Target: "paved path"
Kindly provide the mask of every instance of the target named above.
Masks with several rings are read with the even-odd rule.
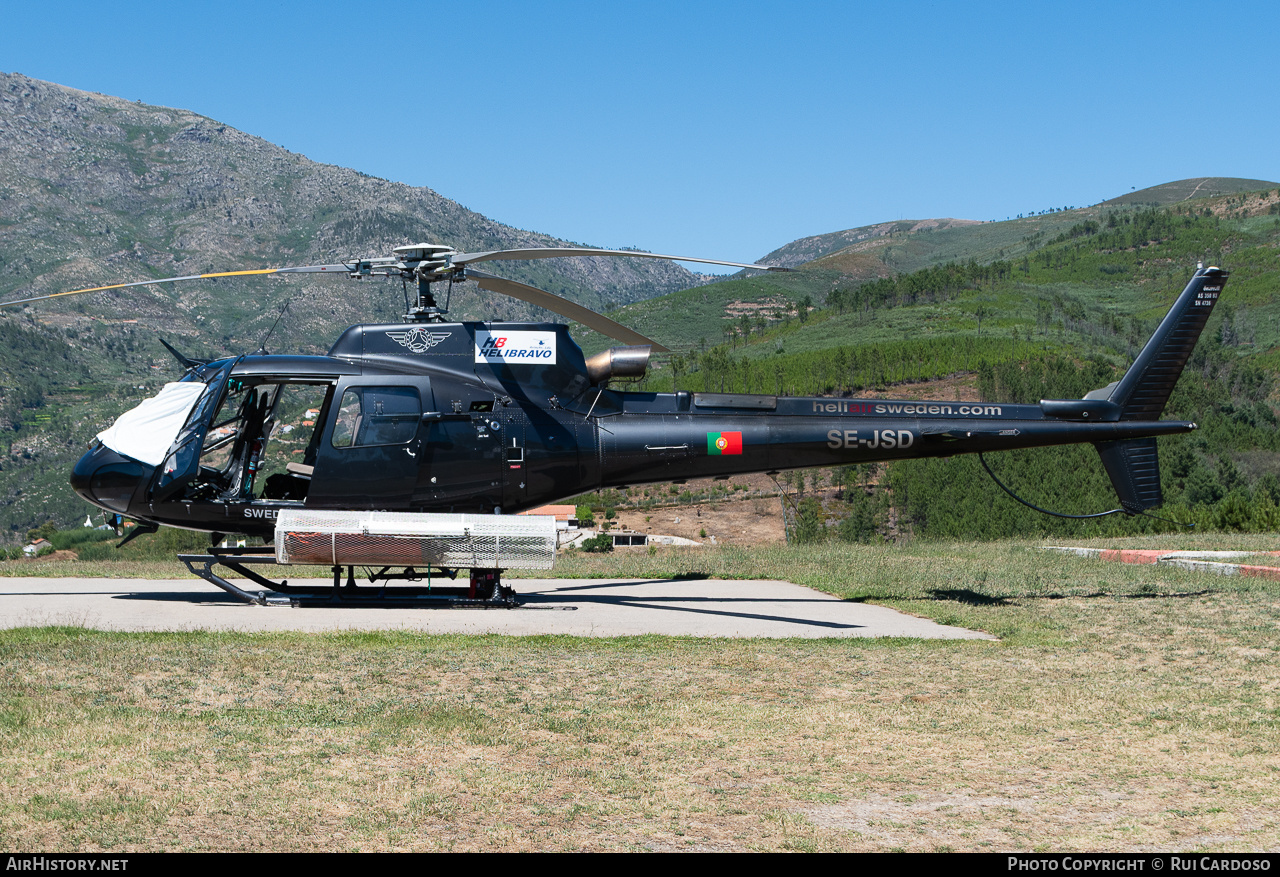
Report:
[[[682,580],[508,580],[524,602],[518,609],[462,609],[312,605],[297,608],[247,605],[206,583],[194,580],[164,580],[0,578],[0,628],[51,625],[73,625],[112,630],[149,631],[173,630],[306,631],[405,629],[435,633],[560,634],[607,637],[649,634],[729,637],[865,637],[974,638],[993,639],[987,634],[941,625],[879,606],[843,601],[791,583],[772,581]]]
[[[1135,564],[1157,564],[1173,566],[1194,571],[1262,578],[1280,581],[1280,551],[1234,551],[1131,549],[1108,549],[1062,546],[1046,546],[1046,550],[1111,561]],[[1257,558],[1261,563],[1243,563],[1239,561]]]

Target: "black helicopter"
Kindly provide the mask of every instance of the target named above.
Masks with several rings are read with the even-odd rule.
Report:
[[[79,495],[103,510],[138,521],[134,534],[169,526],[210,532],[215,543],[235,532],[263,538],[272,548],[211,549],[209,554],[180,556],[200,576],[252,603],[291,602],[318,595],[348,601],[438,597],[512,606],[515,594],[500,582],[501,569],[550,566],[555,533],[516,513],[586,491],[648,482],[1093,442],[1127,515],[1144,513],[1162,503],[1155,438],[1195,430],[1195,424],[1158,419],[1228,277],[1220,268],[1199,268],[1123,378],[1078,400],[1042,400],[1039,405],[785,397],[752,394],[622,392],[609,384],[645,375],[651,353],[667,349],[615,322],[550,293],[475,269],[475,262],[601,255],[673,259],[761,270],[786,269],[623,251],[568,248],[460,253],[448,247],[421,244],[397,248],[393,256],[326,265],[206,274],[127,283],[0,303],[17,304],[85,292],[214,277],[300,273],[399,278],[417,284],[418,300],[400,324],[352,326],[322,356],[250,355],[212,361],[191,360],[173,349],[187,373],[103,432],[75,467],[70,482]],[[431,285],[467,280],[568,317],[626,344],[587,358],[561,323],[447,322]],[[321,563],[333,569],[333,589],[306,589],[261,577],[247,563]],[[269,589],[266,594],[243,590],[213,571],[221,564]],[[472,571],[466,587],[439,589],[430,576],[455,576],[460,568]],[[377,588],[355,586],[354,566],[382,566],[370,578]],[[429,586],[386,590],[388,581],[425,579]]]

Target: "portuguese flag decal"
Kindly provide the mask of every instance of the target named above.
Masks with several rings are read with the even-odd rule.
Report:
[[[742,455],[743,449],[742,432],[726,432],[708,433],[707,437],[708,455]]]

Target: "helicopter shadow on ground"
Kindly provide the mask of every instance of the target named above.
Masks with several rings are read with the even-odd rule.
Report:
[[[1014,595],[1004,596],[985,594],[967,589],[934,589],[929,592],[929,599],[952,601],[974,606],[1008,606],[1024,600],[1092,599],[1101,598],[1127,599],[1178,598],[1203,596],[1214,592],[1209,589],[1186,592],[1141,591],[1134,593],[1119,593],[1104,591],[1097,591],[1081,594],[1068,594],[1057,592],[1042,594]]]
[[[591,594],[582,592],[652,585],[673,584],[687,582],[691,578],[681,577],[673,579],[659,579],[596,584],[558,588],[551,592],[532,592],[519,595],[522,602],[531,608],[554,608],[557,604],[574,603],[619,608],[647,609],[759,621],[775,622],[842,630],[860,629],[866,625],[835,622],[812,618],[715,608],[715,606],[730,606],[796,604],[834,606],[846,602],[825,597],[804,598],[770,597],[735,597],[692,595],[663,595]]]
[[[137,601],[183,603],[210,605],[250,605],[230,594],[222,592],[215,592],[209,593],[189,591],[158,591],[156,592],[132,592],[128,593],[112,592],[95,592],[111,595],[112,599],[126,601]]]
[[[460,606],[443,600],[398,598],[383,598],[376,596],[377,590],[369,587],[367,596],[346,594],[345,599],[314,595],[299,596],[286,594],[278,594],[283,598],[293,597],[300,601],[296,607],[285,604],[264,607],[248,603],[231,594],[220,592],[167,591],[123,593],[115,592],[96,592],[111,595],[115,600],[169,603],[183,603],[213,606],[239,606],[270,611],[294,608],[358,610],[455,609],[501,610],[508,608],[500,605],[486,606]],[[248,592],[269,595],[273,592],[252,589]]]
[[[343,599],[315,596],[304,598],[301,607],[311,609],[360,610],[397,610],[410,609],[487,611],[554,610],[571,610],[590,605],[604,608],[650,610],[788,624],[836,630],[860,629],[867,626],[785,614],[744,611],[750,605],[780,606],[788,604],[834,606],[847,602],[824,597],[811,598],[706,596],[697,594],[679,595],[654,595],[583,593],[605,589],[634,589],[638,586],[672,584],[690,581],[686,579],[655,579],[642,581],[608,582],[554,589],[548,592],[527,592],[518,594],[519,606],[512,609],[499,606],[461,606],[444,601],[434,602],[429,599],[381,599],[373,595]],[[207,606],[250,605],[229,594],[193,591],[99,592],[116,600],[196,604]],[[289,607],[250,607],[256,609],[283,609]]]

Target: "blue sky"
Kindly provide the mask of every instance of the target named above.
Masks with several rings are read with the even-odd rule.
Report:
[[[1208,175],[1280,180],[1280,88],[1274,60],[1280,29],[1280,3],[699,3],[242,3],[46,3],[37,10],[7,3],[0,69],[74,87],[196,111],[321,161],[432,189],[502,222],[592,244],[750,261],[797,237],[894,219],[946,216],[993,220],[1049,207],[1080,206],[1168,180]]]

